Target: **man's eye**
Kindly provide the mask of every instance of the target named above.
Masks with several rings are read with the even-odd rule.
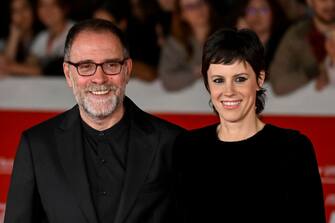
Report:
[[[91,69],[93,65],[94,64],[88,63],[84,63],[79,65],[79,69]]]
[[[119,65],[120,64],[113,62],[109,62],[111,63],[105,63],[104,67],[105,66],[107,68],[113,68],[111,69],[118,67]]]

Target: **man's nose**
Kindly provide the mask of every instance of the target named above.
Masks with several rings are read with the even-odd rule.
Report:
[[[92,81],[96,83],[105,83],[107,81],[108,77],[104,71],[103,70],[101,65],[98,65],[95,73],[93,76],[93,77]]]

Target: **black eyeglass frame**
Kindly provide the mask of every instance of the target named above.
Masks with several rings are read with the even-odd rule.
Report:
[[[126,57],[121,60],[107,60],[101,63],[96,63],[92,61],[84,61],[76,63],[68,60],[64,60],[64,62],[69,64],[75,67],[77,71],[77,73],[81,76],[85,77],[92,76],[95,74],[98,67],[99,66],[102,68],[103,72],[107,75],[115,75],[119,74],[122,70],[122,68],[124,64],[129,58],[130,57]],[[91,73],[93,74],[84,75],[79,72],[79,66],[83,64],[94,64],[95,66],[94,72]],[[106,63],[116,63],[121,65],[120,67],[120,71],[114,73],[110,73],[106,72],[104,68],[104,64],[108,64]]]

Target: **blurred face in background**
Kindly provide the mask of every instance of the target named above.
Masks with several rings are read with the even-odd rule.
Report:
[[[172,11],[174,10],[175,0],[158,0],[159,5],[162,10],[171,12]]]
[[[257,34],[270,32],[271,31],[272,19],[272,12],[269,4],[267,0],[250,0],[245,10],[245,21],[248,27],[257,33]]]
[[[41,21],[45,26],[50,27],[56,26],[64,23],[66,15],[66,8],[62,8],[58,1],[56,0],[39,0],[38,3],[38,15]]]
[[[189,23],[191,27],[204,26],[209,24],[209,7],[208,3],[204,0],[179,0],[180,7],[181,11],[181,15],[184,20]]]
[[[33,13],[32,8],[30,4],[27,0],[12,0],[11,3],[11,19],[12,25],[21,30],[29,30],[32,28],[33,22]]]
[[[313,9],[315,18],[317,19],[321,22],[325,24],[330,24],[335,22],[335,0],[308,0],[308,2],[309,6]]]
[[[116,22],[116,20],[113,15],[108,12],[107,10],[101,9],[97,9],[93,14],[93,18],[102,19],[107,20],[113,23],[114,24],[119,25]]]

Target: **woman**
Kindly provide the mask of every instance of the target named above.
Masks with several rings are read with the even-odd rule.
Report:
[[[264,58],[264,49],[256,34],[252,31],[223,29],[216,32],[208,39],[204,46],[202,64],[202,73],[205,85],[210,94],[211,102],[219,117],[220,123],[189,132],[179,137],[176,146],[178,169],[180,173],[179,198],[183,222],[276,222],[280,223],[307,222],[325,222],[322,189],[317,163],[312,144],[308,138],[297,131],[278,127],[262,122],[258,116],[264,107],[264,90],[262,86],[266,77]]]
[[[0,56],[0,75],[7,75],[12,73],[12,68],[16,66],[21,63],[24,63],[28,60],[30,47],[31,47],[33,40],[38,32],[41,28],[41,25],[38,20],[34,8],[35,2],[31,0],[10,0],[10,14],[11,20],[9,26],[9,34],[6,40],[4,52]]]
[[[12,75],[29,76],[52,75],[63,75],[62,65],[63,61],[63,53],[66,35],[68,31],[73,24],[67,17],[68,8],[68,4],[66,0],[37,0],[37,14],[39,19],[46,29],[39,32],[32,42],[32,43],[29,49],[29,54],[24,62],[20,63],[6,63],[4,68],[8,74]]]
[[[210,6],[208,0],[176,0],[176,11],[173,18],[171,36],[167,38],[162,47],[158,69],[159,77],[164,88],[170,91],[175,91],[183,89],[191,85],[201,77],[201,62],[202,46],[205,41],[214,28],[213,14]]]
[[[237,28],[249,28],[256,32],[265,47],[265,56],[266,68],[268,68],[273,58],[274,54],[281,39],[289,24],[285,14],[280,5],[276,1],[272,0],[242,0],[240,4],[240,9],[238,14],[239,18],[237,24]]]
[[[37,0],[37,10],[39,18],[46,27],[46,29],[39,33],[34,42],[32,46],[32,54],[37,58],[40,68],[39,73],[45,75],[63,75],[62,65],[63,61],[63,54],[65,41],[67,33],[74,23],[67,17],[70,11],[70,6],[68,1],[64,0]]]
[[[31,45],[33,39],[38,31],[40,30],[41,26],[38,21],[35,11],[33,9],[34,5],[32,0],[12,0],[10,3],[11,19],[9,36],[6,43],[6,48],[4,54],[8,59],[20,62],[24,61],[28,55],[29,49]]]

